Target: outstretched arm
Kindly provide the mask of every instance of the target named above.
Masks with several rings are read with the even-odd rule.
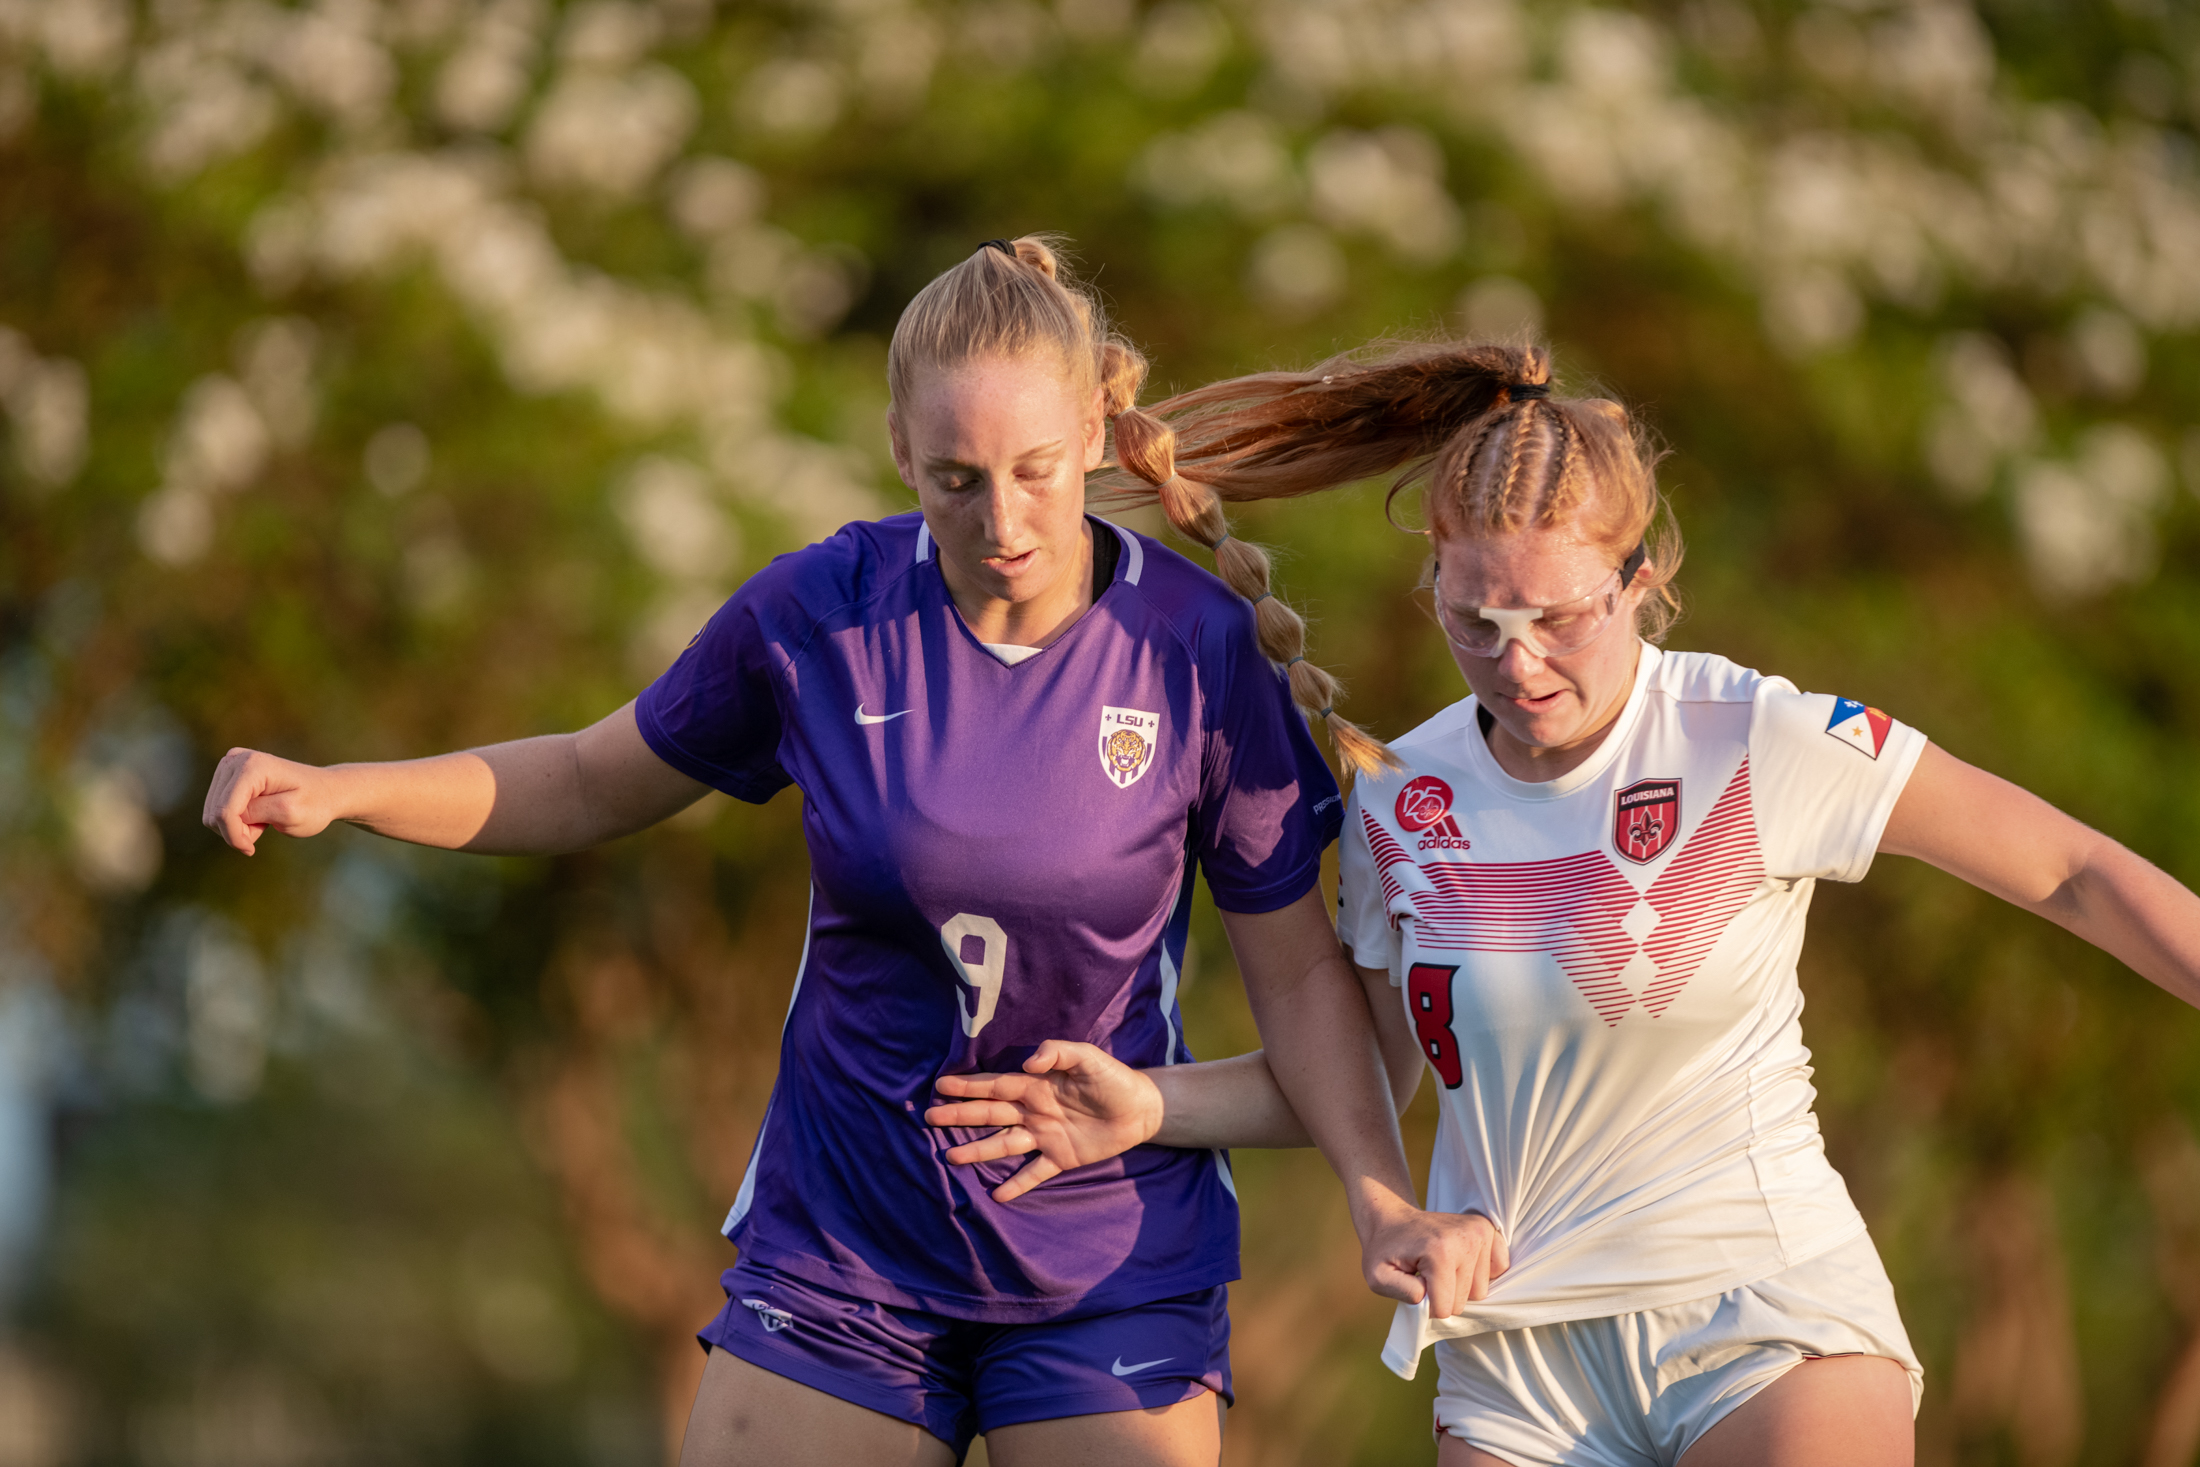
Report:
[[[1231,1148],[1285,1149],[1312,1146],[1313,1140],[1272,1076],[1264,1050],[1209,1061],[1134,1071],[1094,1044],[1049,1039],[1038,1046],[1019,1073],[942,1075],[935,1089],[954,1100],[928,1108],[925,1119],[934,1127],[1001,1128],[990,1135],[949,1149],[945,1154],[952,1163],[965,1164],[1029,1155],[1030,1161],[992,1194],[1008,1202],[1066,1170],[1095,1163],[1148,1143],[1188,1149]],[[1391,1027],[1378,1021],[1396,1105],[1401,1113],[1418,1087],[1420,1055],[1402,1021]],[[1401,1071],[1390,1027],[1406,1037],[1403,1056],[1412,1066]],[[1387,986],[1387,974],[1360,968],[1363,984]]]
[[[1188,1148],[1229,1147],[1285,1148],[1310,1146],[1315,1142],[1275,1080],[1265,1051],[1255,1051],[1221,1060],[1147,1070],[1162,1104],[1158,1129],[1150,1138],[1158,1144]],[[1384,970],[1354,967],[1374,1023],[1394,1113],[1402,1114],[1417,1090],[1426,1064]]]
[[[1217,1060],[1133,1071],[1093,1045],[1051,1039],[1042,1044],[1017,1075],[942,1075],[935,1088],[957,1101],[929,1109],[926,1120],[935,1126],[1004,1128],[991,1136],[953,1148],[946,1155],[959,1164],[1039,1153],[994,1195],[1005,1202],[1067,1169],[1106,1159],[1145,1142],[1181,1148],[1297,1148],[1316,1144],[1274,1078],[1265,1051],[1257,1050]],[[1425,1061],[1384,970],[1355,966],[1376,1030],[1395,1112],[1402,1114],[1418,1089]]]
[[[642,738],[631,702],[584,731],[515,741],[464,752],[399,762],[310,766],[249,749],[233,749],[219,762],[206,799],[202,820],[231,846],[250,856],[265,829],[301,838],[317,834],[334,822],[347,821],[402,841],[487,854],[548,854],[577,850],[636,831],[676,813],[707,793],[707,787],[662,762]]]
[[[1419,1056],[1371,1022],[1364,984],[1377,985],[1378,1012],[1396,1011],[1385,974],[1363,969],[1356,981],[1330,929],[1319,890],[1278,913],[1224,916],[1268,1050],[1210,1063],[1133,1071],[1093,1045],[1047,1040],[1016,1075],[942,1076],[937,1089],[957,1099],[927,1110],[930,1125],[1003,1128],[945,1153],[958,1165],[1038,1152],[993,1196],[1007,1202],[1063,1171],[1105,1159],[1147,1141],[1190,1148],[1235,1145],[1300,1146],[1313,1139],[1343,1181],[1363,1250],[1363,1271],[1374,1292],[1409,1302],[1427,1301],[1438,1319],[1481,1297],[1508,1265],[1506,1245],[1493,1223],[1479,1214],[1430,1214],[1416,1207],[1395,1113],[1418,1083]],[[1386,1068],[1385,1059],[1411,1058],[1407,1079]]]
[[[2189,1004],[2200,1007],[2200,898],[2162,870],[2021,788],[1928,745],[1895,807],[1878,846],[1882,852],[1917,857],[2070,930]]]

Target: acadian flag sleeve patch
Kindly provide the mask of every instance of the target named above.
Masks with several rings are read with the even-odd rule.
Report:
[[[1875,760],[1879,757],[1893,724],[1891,717],[1878,709],[1848,698],[1836,698],[1826,732]]]

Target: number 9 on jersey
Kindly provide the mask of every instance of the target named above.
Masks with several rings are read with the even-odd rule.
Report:
[[[1005,975],[1007,936],[998,922],[991,918],[961,912],[940,927],[941,940],[963,983],[975,992],[974,1003],[966,1004],[959,992],[957,998],[963,1032],[968,1037],[976,1037],[994,1016]]]

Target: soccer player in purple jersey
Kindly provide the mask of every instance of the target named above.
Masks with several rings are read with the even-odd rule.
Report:
[[[1293,699],[1328,721],[1348,759],[1373,747],[1329,708],[1335,687],[1302,656],[1300,621],[1268,591],[1266,557],[1237,541],[1217,555],[1228,585],[1150,540],[1085,516],[1085,475],[1100,466],[1111,420],[1122,459],[1203,543],[1228,539],[1214,498],[1165,473],[1169,430],[1134,409],[1146,365],[1038,238],[991,242],[927,286],[899,322],[889,355],[893,456],[922,511],[852,525],[750,577],[655,685],[590,729],[409,762],[310,767],[241,748],[224,757],[206,798],[205,823],[248,855],[264,829],[306,837],[341,819],[405,841],[487,853],[567,852],[647,827],[716,788],[752,802],[797,785],[813,864],[809,935],[784,1031],[778,1083],[725,1231],[741,1250],[722,1313],[700,1333],[710,1355],[682,1449],[686,1463],[951,1463],[983,1432],[996,1462],[1214,1463],[1228,1394],[1226,1283],[1237,1276],[1237,1205],[1221,1150],[1140,1146],[1017,1199],[993,1195],[1014,1167],[956,1168],[921,1114],[942,1074],[1014,1069],[1045,1039],[1071,1034],[1143,1068],[1189,1061],[1175,995],[1196,869],[1220,906],[1282,1093],[1306,1102],[1306,1127],[1344,1181],[1373,1289],[1449,1315],[1480,1248],[1464,1220],[1417,1210],[1369,1011],[1327,919],[1316,877],[1342,802]]]

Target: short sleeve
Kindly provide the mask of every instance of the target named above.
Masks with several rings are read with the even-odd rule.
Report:
[[[1219,618],[1204,629],[1197,651],[1205,709],[1200,800],[1195,819],[1199,861],[1218,908],[1237,913],[1261,913],[1286,907],[1318,884],[1322,854],[1340,829],[1343,802],[1334,778],[1290,696],[1286,680],[1256,646],[1250,610],[1239,600],[1227,618]]]
[[[1359,799],[1368,780],[1359,780],[1346,804],[1340,846],[1338,938],[1358,967],[1388,970],[1394,987],[1402,982],[1399,932],[1391,920],[1388,903],[1369,841]]]
[[[1860,702],[1828,695],[1800,693],[1783,680],[1768,678],[1756,689],[1750,735],[1751,782],[1768,874],[1786,880],[1817,878],[1855,882],[1867,874],[1888,818],[1928,740],[1921,733]]]
[[[670,766],[741,800],[760,804],[792,781],[777,759],[783,727],[779,696],[778,653],[767,631],[765,612],[776,578],[769,567],[748,582],[714,614],[672,666],[640,695],[635,706],[638,726],[649,747]]]

